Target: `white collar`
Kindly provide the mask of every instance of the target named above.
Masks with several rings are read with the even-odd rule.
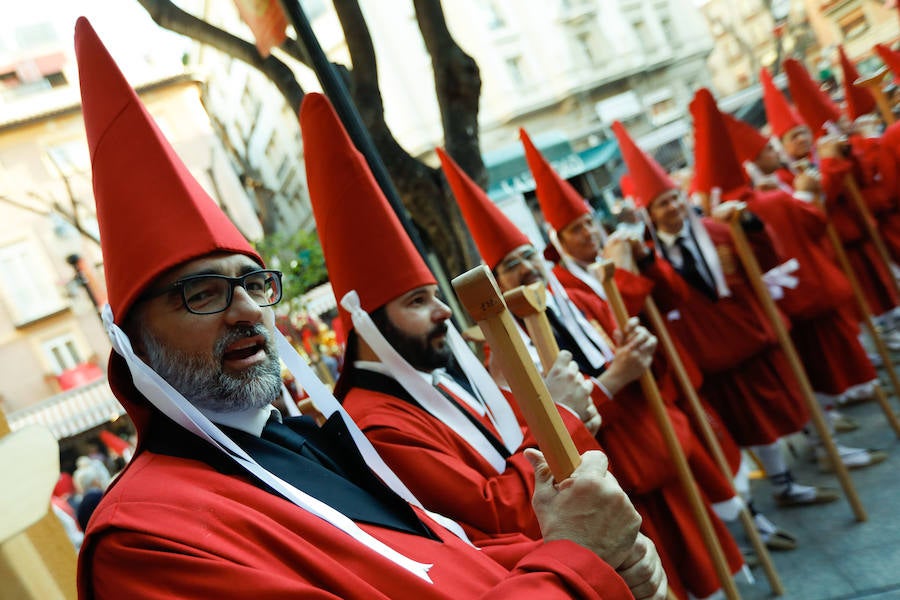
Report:
[[[487,411],[485,405],[464,388],[457,383],[451,376],[447,374],[445,369],[440,368],[430,372],[416,370],[416,373],[431,385],[435,385],[439,382],[445,386],[453,395],[462,400],[480,415],[485,415]],[[354,367],[379,373],[386,376],[397,379],[390,369],[380,362],[358,360],[354,362]]]
[[[658,228],[656,232],[659,239],[668,246],[673,246],[678,238],[683,237],[687,237],[687,228],[683,222],[681,229],[674,234],[663,231]]]
[[[214,423],[227,426],[260,437],[263,429],[271,416],[275,414],[278,421],[282,421],[280,412],[270,404],[265,407],[259,408],[253,408],[236,411],[218,411],[202,408],[198,408],[201,413]]]

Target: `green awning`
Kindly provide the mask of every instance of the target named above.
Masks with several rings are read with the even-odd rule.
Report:
[[[573,151],[567,137],[560,138],[561,133],[532,138],[534,142],[559,175],[567,179],[602,166],[620,155],[617,143],[613,140],[605,140],[596,146],[577,152]],[[490,198],[497,199],[530,191],[535,188],[534,180],[527,165],[523,148],[519,145],[504,148],[484,155],[484,159],[488,172],[489,182],[487,193]]]

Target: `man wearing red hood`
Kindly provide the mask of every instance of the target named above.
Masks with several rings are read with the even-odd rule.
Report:
[[[690,106],[695,133],[695,190],[710,195],[714,188],[721,189],[725,198],[742,200],[774,233],[779,255],[791,259],[765,275],[779,307],[792,319],[791,335],[817,398],[825,411],[833,410],[838,398],[855,388],[871,386],[877,379],[877,375],[857,338],[859,330],[847,309],[852,297],[850,283],[838,267],[825,237],[825,216],[817,206],[794,197],[781,189],[758,191],[751,189],[731,142],[738,138],[745,144],[755,132],[749,125],[727,117],[719,111],[711,92],[700,88]],[[864,467],[883,461],[887,456],[882,452],[838,446],[844,462],[850,468]],[[820,466],[825,470],[831,469],[826,453],[812,428],[808,428]]]
[[[513,537],[541,540],[543,530],[530,501],[535,489],[533,469],[525,450],[536,443],[503,393],[449,322],[450,310],[440,299],[435,279],[412,244],[330,105],[322,96],[310,94],[306,97],[300,117],[304,140],[310,195],[326,262],[348,336],[344,367],[336,387],[337,397],[387,463],[427,508],[445,514],[461,524],[476,546],[492,547]],[[568,407],[559,411],[580,452],[599,449],[581,419],[595,428],[600,422],[582,381],[566,367],[569,358],[561,357],[547,379],[564,381],[563,394],[553,395]],[[635,546],[635,556],[616,566],[638,597],[652,597],[665,582],[653,547],[642,535]],[[359,242],[366,234],[379,241],[360,253]],[[604,507],[599,511],[613,519],[618,512],[615,507]]]
[[[568,292],[579,290],[588,294],[571,293],[572,300],[582,311],[589,312],[591,307],[583,304],[585,298],[605,297],[602,285],[586,268],[599,257],[602,231],[595,223],[588,205],[571,185],[560,177],[530,140],[525,132],[520,131],[527,159],[536,184],[536,196],[548,226],[551,242],[557,246],[560,259],[552,270]],[[603,251],[617,263],[616,282],[630,306],[632,314],[642,313],[644,303],[651,290],[663,313],[668,313],[684,301],[690,293],[688,285],[671,266],[644,243],[642,235],[617,231],[606,239]],[[755,510],[751,500],[747,469],[741,469],[741,450],[712,407],[699,392],[704,378],[695,362],[677,338],[672,338],[683,364],[703,406],[705,419],[710,423],[729,464],[735,487],[746,499],[762,538],[770,548],[783,550],[796,548],[796,540]],[[683,393],[674,384],[666,356],[658,355],[654,358],[653,369],[665,395],[678,404],[688,417],[695,432],[699,436],[701,426],[687,407]],[[737,519],[737,514],[714,504],[718,514],[725,520]],[[731,490],[725,496],[717,497],[714,490],[706,490],[713,502],[722,502],[731,497]],[[633,184],[627,174],[622,177],[622,183]],[[630,196],[634,195],[633,188],[622,191]]]
[[[614,128],[624,160],[635,186],[636,202],[647,209],[658,241],[658,249],[688,284],[689,296],[669,316],[670,330],[683,344],[703,372],[703,394],[714,407],[737,442],[744,447],[753,447],[763,462],[774,488],[777,502],[782,505],[799,505],[835,501],[838,495],[832,491],[797,484],[793,479],[778,445],[778,438],[801,430],[808,420],[801,396],[786,359],[778,348],[775,336],[739,264],[728,226],[718,220],[706,218],[699,220],[687,205],[680,190],[657,163],[637,146],[624,128],[617,123]],[[760,222],[747,213],[744,224],[759,255],[764,269],[774,267],[778,262]],[[719,218],[727,221],[735,207],[733,202],[720,206]]]
[[[538,470],[534,504],[545,542],[512,543],[477,551],[456,523],[427,511],[387,466],[275,327],[272,307],[281,297],[281,273],[265,269],[262,260],[182,164],[85,19],[78,19],[75,42],[110,303],[102,313],[114,348],[109,367],[109,383],[136,425],[140,438],[134,459],[110,487],[91,519],[79,558],[79,598],[374,598],[631,598],[628,588],[613,570],[632,558],[639,520],[605,469],[605,457],[588,452],[573,478],[554,484],[540,453],[530,455]],[[321,427],[307,417],[284,419],[271,405],[282,393],[279,353],[327,420]]]
[[[843,118],[838,108],[813,80],[802,64],[792,58],[784,62],[790,91],[800,116],[811,130],[816,142],[815,151],[810,147],[800,161],[801,168],[794,169],[799,172],[810,166],[819,170],[821,178],[821,189],[828,215],[838,232],[871,310],[886,333],[886,340],[892,348],[900,348],[900,332],[894,333],[896,326],[894,312],[898,302],[890,270],[883,262],[867,232],[865,225],[846,184],[847,178],[853,179],[870,211],[884,216],[882,227],[887,226],[887,237],[894,238],[894,221],[888,218],[888,214],[896,210],[896,166],[882,149],[878,140],[857,135],[846,136],[839,124]],[[783,118],[767,104],[766,108],[768,121]]]
[[[542,266],[543,260],[527,238],[496,206],[450,157],[438,149],[445,174],[483,260],[492,269],[502,292],[542,280],[549,287],[547,314],[560,348],[571,351],[582,372],[594,385],[593,396],[603,420],[597,438],[610,458],[610,467],[644,518],[644,530],[656,544],[672,589],[680,596],[687,592],[700,599],[713,594],[720,586],[698,532],[661,434],[636,381],[652,362],[656,341],[634,318],[624,333],[618,331],[608,306],[597,296],[577,290],[570,295]],[[733,500],[733,492],[694,436],[684,414],[673,405],[667,409],[680,441],[702,488],[717,500]],[[742,558],[733,540],[721,521],[713,515],[713,522],[732,571],[740,570]],[[529,348],[533,348],[523,329],[523,339]]]

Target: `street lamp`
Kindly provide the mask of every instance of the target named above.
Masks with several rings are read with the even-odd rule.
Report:
[[[100,302],[93,288],[91,279],[85,274],[84,261],[80,253],[82,249],[81,237],[78,231],[60,215],[54,212],[50,217],[53,224],[53,231],[60,250],[65,257],[66,262],[73,268],[75,275],[72,281],[84,289],[97,313],[101,310]]]

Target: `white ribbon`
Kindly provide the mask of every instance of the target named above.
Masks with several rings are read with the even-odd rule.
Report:
[[[781,300],[784,296],[784,288],[795,289],[799,283],[799,279],[793,275],[799,268],[800,264],[794,257],[787,261],[776,266],[762,275],[762,279],[768,288],[773,300]]]
[[[548,310],[554,310],[562,323],[572,335],[579,348],[594,369],[597,369],[613,359],[614,353],[605,341],[572,302],[561,283],[543,261],[539,261],[539,268],[553,296],[548,297]]]
[[[113,348],[127,363],[135,386],[156,408],[179,425],[210,444],[219,451],[230,456],[243,468],[299,507],[326,521],[378,554],[432,584],[427,572],[433,565],[412,560],[367,533],[341,512],[301,491],[265,469],[257,463],[194,406],[135,354],[128,336],[115,323],[111,308],[107,303],[102,310],[101,316]],[[384,463],[334,398],[280,333],[276,331],[275,336],[287,367],[300,380],[319,410],[328,415],[339,409],[345,422],[367,463],[396,493],[416,506],[422,506]],[[468,538],[455,523],[452,531],[468,542]],[[298,365],[299,360],[313,378],[308,377]],[[432,515],[443,525],[451,521]]]
[[[766,185],[780,189],[789,194],[794,194],[793,188],[781,180],[774,172],[769,174],[764,174],[757,164],[752,161],[748,160],[743,163],[744,170],[750,177],[754,187],[759,188]]]
[[[714,283],[719,297],[730,297],[731,293],[727,285],[719,257],[715,247],[705,227],[697,216],[694,210],[689,206],[687,207],[688,219],[687,223],[693,234],[693,238],[697,245],[703,259],[702,263],[706,266],[709,272],[707,274],[712,277]]]
[[[422,377],[391,345],[384,337],[367,312],[361,307],[358,295],[355,290],[351,290],[341,300],[341,305],[350,313],[354,328],[359,336],[364,340],[402,387],[427,411],[456,432],[492,466],[499,474],[506,470],[506,460],[476,426],[467,418],[445,397]],[[508,449],[515,440],[503,439],[504,444]],[[519,444],[521,444],[521,431],[519,431]],[[517,444],[509,452],[518,449]]]

